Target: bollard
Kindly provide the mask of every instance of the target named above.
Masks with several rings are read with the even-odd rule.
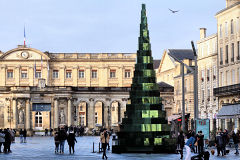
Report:
[[[99,143],[99,154],[100,152],[100,141]]]
[[[91,153],[95,153],[94,148],[94,141],[93,143],[93,152]]]
[[[102,152],[101,143],[99,141],[99,152],[97,153],[101,153]]]

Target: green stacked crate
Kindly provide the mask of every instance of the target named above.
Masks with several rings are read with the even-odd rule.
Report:
[[[156,82],[155,72],[153,66],[153,61],[147,21],[145,4],[143,4],[141,14],[140,34],[139,41],[139,48],[137,52],[137,63],[135,64],[135,68],[133,82],[131,87],[130,96],[131,104],[127,104],[125,118],[123,118],[121,127],[120,128],[120,132],[118,132],[118,145],[113,146],[113,152],[123,153],[126,152],[147,152],[166,153],[175,152],[175,140],[170,138],[170,127],[167,123],[165,111],[162,110],[162,105],[159,90],[158,84]]]

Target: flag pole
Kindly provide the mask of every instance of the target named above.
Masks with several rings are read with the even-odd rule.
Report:
[[[24,48],[26,45],[26,39],[25,28],[25,24],[24,26]]]

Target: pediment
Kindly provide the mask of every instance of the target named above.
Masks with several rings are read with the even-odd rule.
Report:
[[[7,60],[42,60],[40,59],[45,60],[49,60],[50,58],[47,54],[40,51],[36,49],[23,47],[24,48],[16,48],[9,51],[3,54],[0,58],[0,59]]]
[[[175,67],[175,66],[174,62],[171,58],[168,53],[169,52],[165,50],[160,64],[159,69],[159,73],[162,72],[176,68]]]

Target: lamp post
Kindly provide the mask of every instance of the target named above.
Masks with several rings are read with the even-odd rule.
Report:
[[[194,120],[198,119],[198,114],[199,116],[198,111],[198,67],[197,60],[197,56],[195,48],[194,43],[192,40],[191,43],[194,55],[195,66],[194,75]]]
[[[191,41],[191,43],[194,55],[195,66],[194,70],[190,67],[174,56],[173,54],[169,53],[170,56],[178,62],[180,63],[181,67],[182,86],[182,124],[183,132],[185,132],[185,100],[185,94],[184,85],[185,87],[184,80],[184,67],[185,67],[189,70],[194,74],[194,119],[195,121],[198,117],[198,71],[197,60],[197,56],[193,41]]]

